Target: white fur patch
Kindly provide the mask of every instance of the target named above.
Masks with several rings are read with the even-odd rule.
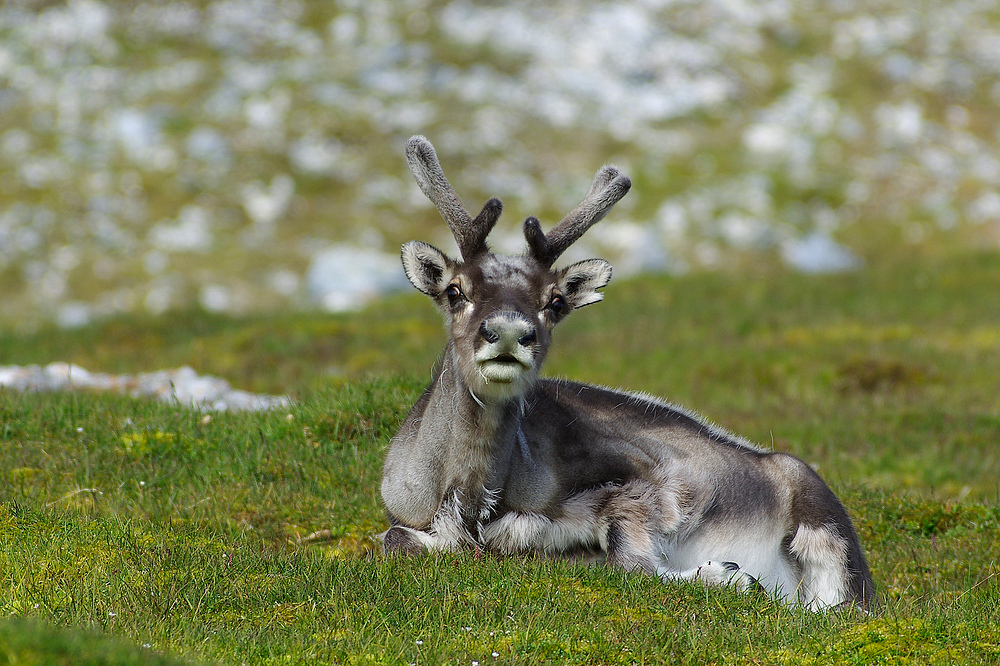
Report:
[[[541,514],[531,513],[510,512],[483,527],[483,535],[484,541],[488,547],[506,555],[510,555],[531,550],[540,550],[541,545],[545,540],[545,535],[551,526],[551,520]]]
[[[451,498],[444,501],[432,521],[429,529],[430,543],[421,540],[429,550],[455,550],[475,544],[475,538],[467,531],[461,510],[462,506],[460,493],[456,491]]]
[[[534,512],[511,512],[484,526],[482,531],[484,543],[489,547],[505,554],[533,551],[539,551],[551,554],[598,547],[603,532],[597,518],[594,493],[582,493],[568,499],[562,507],[562,514],[555,519]]]

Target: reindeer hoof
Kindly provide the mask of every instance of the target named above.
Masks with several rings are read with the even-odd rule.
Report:
[[[410,529],[400,526],[393,526],[380,535],[382,542],[382,549],[385,554],[418,555],[424,553],[425,549],[423,545]]]
[[[737,563],[729,562],[708,561],[697,569],[697,577],[709,584],[716,585],[732,585],[743,591],[762,589],[762,587],[755,577],[745,572]]]

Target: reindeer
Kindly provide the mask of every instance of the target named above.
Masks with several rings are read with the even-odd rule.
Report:
[[[527,251],[518,257],[491,253],[486,239],[501,214],[501,202],[492,197],[473,219],[445,177],[431,142],[415,135],[407,143],[407,162],[419,186],[448,223],[461,253],[460,262],[422,241],[402,245],[402,263],[410,283],[432,299],[445,318],[449,338],[432,380],[392,440],[385,463],[381,492],[391,525],[381,536],[384,552],[413,554],[429,551],[485,550],[502,555],[533,553],[559,557],[595,556],[625,570],[640,570],[667,580],[686,580],[764,590],[777,598],[816,610],[845,605],[867,608],[875,601],[875,588],[851,520],[838,498],[809,466],[791,455],[763,450],[675,406],[649,396],[567,381],[538,378],[554,326],[575,310],[599,301],[612,273],[610,263],[594,258],[554,270],[554,261],[629,192],[630,180],[611,164],[599,169],[584,200],[546,235],[534,216],[524,222]]]

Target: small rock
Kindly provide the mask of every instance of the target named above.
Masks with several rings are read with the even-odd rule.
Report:
[[[73,363],[55,362],[45,366],[0,366],[0,387],[23,391],[33,390],[46,392],[75,389],[113,391],[130,394],[134,397],[154,397],[164,402],[172,402],[198,409],[216,411],[258,411],[288,407],[292,401],[286,396],[255,394],[232,388],[226,380],[208,375],[200,375],[190,367],[130,375],[111,375],[104,373],[92,373]],[[201,420],[202,425],[212,422],[209,414]]]

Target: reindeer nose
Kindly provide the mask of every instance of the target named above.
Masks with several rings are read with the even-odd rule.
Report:
[[[491,316],[484,320],[480,326],[479,334],[487,344],[500,344],[507,348],[512,348],[516,345],[527,347],[537,342],[537,332],[535,327],[520,314],[506,312]]]
[[[483,321],[480,327],[480,334],[488,343],[492,344],[497,342],[500,340],[500,336],[489,327],[487,325],[486,321]]]

